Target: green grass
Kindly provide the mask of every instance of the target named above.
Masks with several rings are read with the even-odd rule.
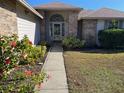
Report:
[[[111,52],[99,51],[93,50],[95,51],[76,51],[78,52],[67,51],[64,53],[65,63],[67,74],[69,86],[70,93],[124,93],[124,53],[122,52]]]

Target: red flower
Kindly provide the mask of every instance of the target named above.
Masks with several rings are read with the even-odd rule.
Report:
[[[27,70],[24,72],[26,76],[31,76],[32,75],[32,71],[27,71]]]
[[[29,41],[29,44],[32,45],[32,43],[33,42]]]
[[[5,60],[5,64],[7,64],[7,65],[11,63],[11,60],[9,58]]]
[[[16,47],[16,43],[17,42],[14,41],[10,42],[11,47]]]

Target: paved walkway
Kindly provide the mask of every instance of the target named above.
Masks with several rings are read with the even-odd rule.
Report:
[[[51,50],[48,54],[48,56],[46,62],[44,66],[44,70],[50,77],[48,81],[44,84],[43,89],[38,93],[68,93],[68,89],[67,82],[66,74],[64,64],[63,54],[63,50],[61,46],[56,44],[51,48]]]

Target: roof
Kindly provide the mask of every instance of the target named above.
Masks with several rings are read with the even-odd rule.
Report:
[[[33,7],[36,9],[49,10],[81,10],[81,8],[77,7],[71,5],[58,2],[54,2],[52,3],[44,4],[36,6]]]
[[[79,15],[78,17],[79,21],[81,19],[101,19],[114,18],[124,18],[124,12],[122,11],[112,9],[106,8],[102,8],[100,9],[95,11],[91,10],[93,11],[89,10],[82,10]]]
[[[90,15],[88,14],[95,12],[92,10],[83,10],[79,13],[78,18],[80,19],[88,15]]]
[[[40,14],[32,7],[24,0],[17,0],[18,2],[22,4],[22,5],[28,9],[33,13],[42,19],[43,19],[43,16]]]

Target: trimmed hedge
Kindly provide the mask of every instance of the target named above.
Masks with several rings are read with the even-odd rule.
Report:
[[[124,47],[124,29],[106,29],[108,30],[101,31],[100,30],[98,35],[101,47],[106,48],[118,48],[122,47],[120,48]]]

